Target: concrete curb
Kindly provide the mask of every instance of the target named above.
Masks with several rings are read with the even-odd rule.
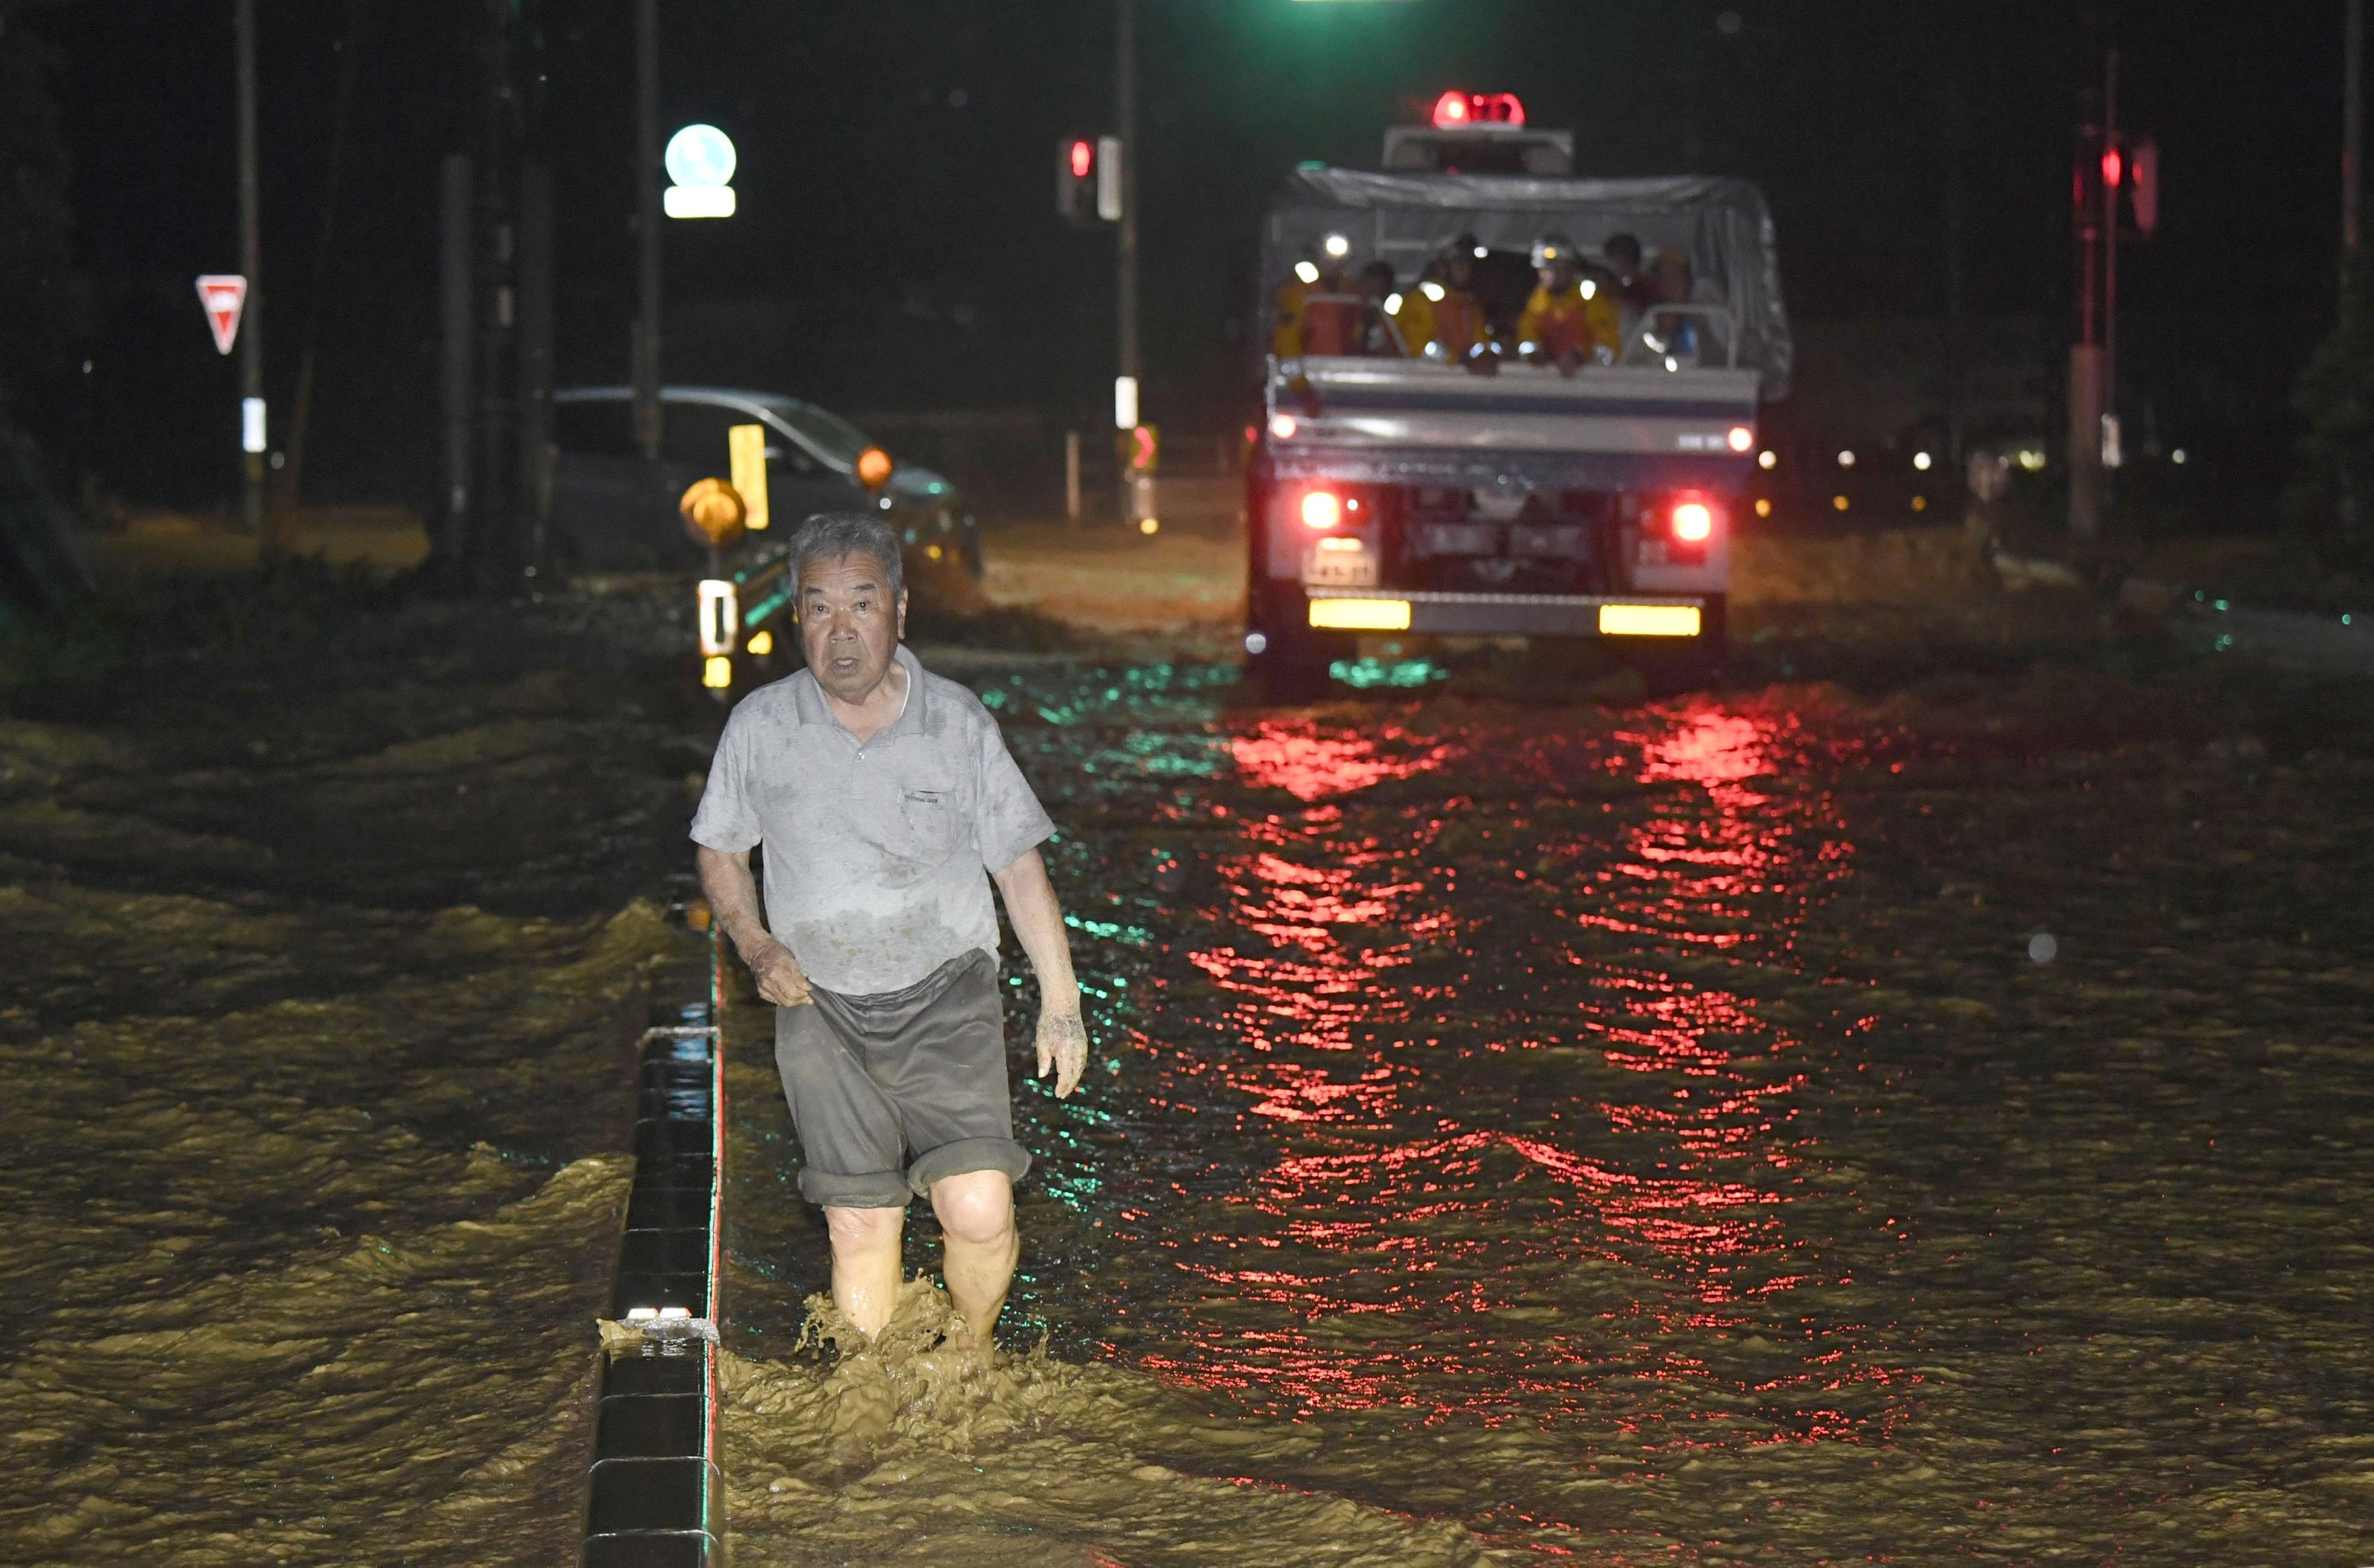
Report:
[[[719,1452],[718,1350],[721,1316],[723,1178],[724,1111],[722,955],[713,930],[701,940],[701,964],[666,968],[654,977],[652,1024],[643,1036],[639,1070],[635,1172],[604,1342],[596,1444],[591,1469],[582,1568],[720,1568],[724,1560],[723,1491]]]

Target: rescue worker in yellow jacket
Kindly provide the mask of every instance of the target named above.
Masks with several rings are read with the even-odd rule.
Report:
[[[1492,343],[1492,328],[1473,289],[1475,255],[1480,245],[1474,235],[1463,233],[1439,255],[1416,286],[1404,295],[1395,320],[1410,355],[1454,364],[1462,362],[1473,352]]]
[[[1358,353],[1367,303],[1346,276],[1350,247],[1339,235],[1330,235],[1325,241],[1307,247],[1304,256],[1274,298],[1273,352],[1280,358]]]
[[[1560,233],[1544,235],[1533,248],[1532,258],[1540,284],[1530,298],[1516,328],[1520,351],[1528,360],[1556,365],[1563,375],[1572,377],[1584,363],[1613,364],[1622,348],[1622,329],[1616,303],[1595,280],[1581,276],[1579,252],[1571,240]]]

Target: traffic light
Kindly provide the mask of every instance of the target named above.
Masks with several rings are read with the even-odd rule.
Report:
[[[1119,138],[1109,136],[1099,137],[1068,136],[1057,143],[1057,212],[1065,220],[1082,228],[1120,220],[1122,201]]]

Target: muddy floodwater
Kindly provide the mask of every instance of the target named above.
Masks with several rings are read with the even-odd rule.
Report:
[[[0,1504],[0,1562],[545,1564],[571,1559],[582,1513],[594,1356],[628,1181],[632,1036],[642,1025],[647,970],[680,942],[653,902],[685,811],[682,774],[701,754],[620,663],[642,628],[545,623],[529,640],[502,611],[382,614],[368,600],[320,622],[289,606],[226,595],[220,610],[241,619],[196,660],[168,645],[155,662],[24,694],[0,733],[0,1440],[20,1482]],[[182,619],[173,638],[222,632]]]
[[[2374,729],[2365,694],[2057,644],[1949,656],[1863,614],[1746,631],[1731,684],[1662,698],[1603,672],[1376,661],[1331,706],[1270,708],[1186,643],[1050,656],[923,649],[985,696],[1063,829],[1052,849],[1099,1040],[1082,1096],[1020,1086],[1025,1250],[1000,1367],[981,1372],[934,1348],[941,1302],[918,1286],[879,1351],[842,1355],[808,1304],[826,1275],[757,1005],[733,1011],[726,1465],[737,1564],[1173,1565],[1929,1562],[2374,1562]],[[1,1428],[20,1483],[0,1505],[0,1562],[489,1564],[574,1560],[596,1338],[626,1183],[630,1047],[650,975],[684,943],[660,916],[719,714],[692,690],[672,599],[653,621],[614,604],[477,613],[358,606],[349,624],[240,609],[206,651],[19,695],[0,731]],[[1033,987],[1008,942],[1013,1059],[1025,1063]],[[918,1207],[910,1267],[935,1267],[936,1235]]]
[[[1026,1356],[970,1380],[930,1352],[932,1303],[919,1300],[886,1353],[836,1360],[798,1350],[802,1298],[823,1283],[820,1234],[788,1186],[794,1162],[755,1008],[737,1033],[731,1514],[739,1562],[1205,1564],[1939,1561],[2355,1563],[2374,1560],[2374,1050],[2366,1029],[2374,994],[2374,767],[2298,739],[2249,732],[2203,692],[2053,671],[1935,680],[1878,698],[1795,684],[1614,706],[1546,700],[1521,680],[1477,692],[1423,665],[1376,666],[1361,701],[1291,712],[1242,705],[1225,668],[1146,662],[1087,670],[970,671],[1064,830],[1053,849],[1100,1043],[1086,1096],[1026,1092],[1025,1260],[1006,1337]],[[1031,988],[1013,978],[1017,1063]],[[937,1253],[919,1207],[910,1265]]]

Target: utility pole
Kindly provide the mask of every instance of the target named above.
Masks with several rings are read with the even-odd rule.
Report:
[[[1945,253],[1944,282],[1945,295],[1944,349],[1947,462],[1950,472],[1958,476],[1963,473],[1966,435],[1965,254],[1966,228],[1965,176],[1968,106],[1959,80],[1951,80],[1945,88],[1945,159],[1943,219]]]
[[[2099,124],[2089,118],[2094,108],[2091,87],[2080,89],[2080,123],[2076,129],[2073,224],[2076,274],[2077,338],[2071,350],[2067,383],[2066,456],[2070,531],[2076,539],[2089,542],[2099,531],[2102,478],[2099,421],[2103,406],[2102,351],[2097,323],[2099,205],[2086,199],[2099,175],[2099,160],[2103,147]]]
[[[2363,56],[2364,53],[2364,0],[2346,0],[2345,22],[2345,86],[2344,142],[2341,160],[2343,228],[2342,242],[2345,255],[2355,251],[2358,244],[2361,191]]]
[[[518,523],[517,217],[513,189],[518,177],[521,132],[519,99],[512,69],[513,0],[482,0],[481,89],[474,267],[476,431],[473,451],[475,479],[469,497],[469,523],[465,545],[475,588],[483,592],[505,593],[514,586],[523,564]]]
[[[661,390],[661,190],[658,181],[661,163],[657,0],[635,0],[636,72],[637,102],[635,159],[636,222],[640,265],[638,313],[631,331],[634,435],[645,459],[657,460],[664,430]]]
[[[241,351],[244,462],[242,524],[250,533],[260,533],[264,519],[264,408],[256,88],[255,0],[235,0],[235,34],[241,263],[246,284]],[[268,563],[286,556],[288,540],[261,537],[259,550]]]
[[[1136,64],[1134,0],[1116,0],[1115,96],[1117,126],[1121,146],[1121,212],[1117,251],[1118,376],[1129,384],[1126,401],[1134,415],[1127,422],[1121,417],[1124,396],[1116,387],[1116,427],[1129,428],[1138,422],[1140,379],[1138,305],[1138,209],[1136,170]],[[1134,474],[1126,461],[1120,463],[1121,523],[1130,525],[1134,497]]]

